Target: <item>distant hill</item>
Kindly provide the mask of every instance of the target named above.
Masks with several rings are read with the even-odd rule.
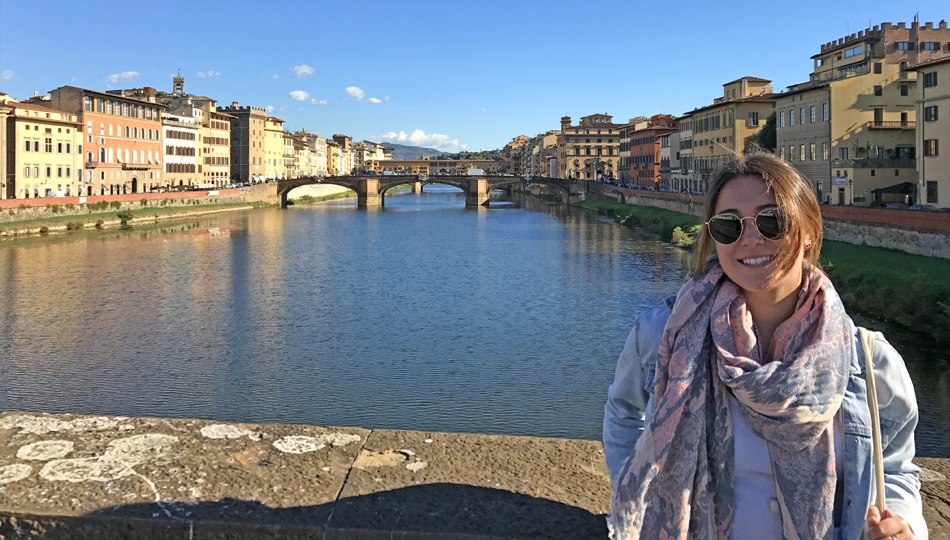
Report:
[[[382,144],[393,148],[393,159],[398,160],[414,160],[421,159],[422,156],[434,157],[443,154],[443,152],[439,150],[431,148],[419,147],[403,145],[390,142],[383,142]]]

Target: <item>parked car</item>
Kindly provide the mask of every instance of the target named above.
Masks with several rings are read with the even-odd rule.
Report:
[[[934,212],[938,212],[941,210],[936,207],[931,205],[921,204],[914,204],[909,207],[910,210],[927,211]]]
[[[903,203],[891,202],[893,203],[888,203],[886,206],[887,209],[904,209],[904,210],[908,209],[908,205],[907,205]]]

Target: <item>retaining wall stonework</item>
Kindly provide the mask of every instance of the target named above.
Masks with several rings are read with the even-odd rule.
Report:
[[[867,246],[888,248],[913,254],[950,259],[950,213],[829,205],[821,205],[826,239]],[[628,204],[658,207],[673,211],[701,216],[703,209],[703,196],[649,191],[606,186],[598,196]]]

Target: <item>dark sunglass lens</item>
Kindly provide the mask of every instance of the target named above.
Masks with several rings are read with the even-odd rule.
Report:
[[[783,215],[778,209],[773,209],[762,212],[756,216],[756,226],[762,236],[771,240],[776,240],[782,238],[785,234],[785,227]]]
[[[734,216],[719,216],[710,220],[708,225],[710,233],[713,239],[722,244],[730,244],[735,242],[741,235],[741,229],[742,225],[740,220]]]

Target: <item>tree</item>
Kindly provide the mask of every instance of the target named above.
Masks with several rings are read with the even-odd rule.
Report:
[[[767,119],[765,124],[761,130],[754,134],[745,138],[745,144],[744,153],[749,153],[754,149],[758,148],[774,152],[777,147],[776,118],[776,114],[774,111]]]

